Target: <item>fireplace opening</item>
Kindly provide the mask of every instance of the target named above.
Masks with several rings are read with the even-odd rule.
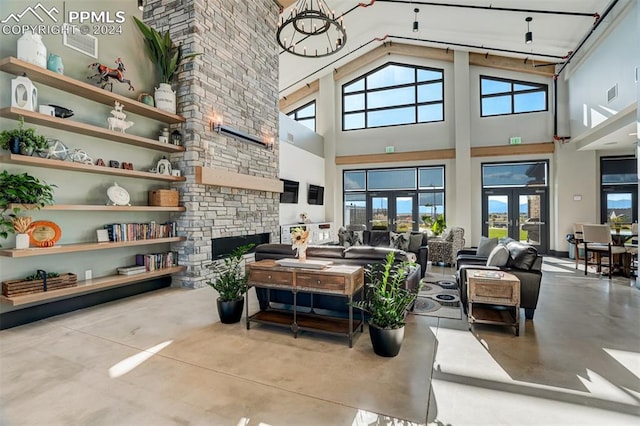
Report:
[[[270,233],[263,233],[259,234],[253,234],[249,235],[214,238],[212,240],[212,260],[228,257],[234,249],[240,246],[247,245],[252,243],[258,245],[270,242]],[[255,247],[251,250],[248,253],[254,252]]]

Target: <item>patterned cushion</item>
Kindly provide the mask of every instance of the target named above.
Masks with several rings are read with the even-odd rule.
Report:
[[[400,233],[390,232],[390,246],[397,249],[405,251],[409,250],[410,236],[411,236],[410,232]]]
[[[339,242],[341,246],[348,247],[362,245],[363,243],[363,231],[348,231],[344,228],[340,228],[338,232]]]

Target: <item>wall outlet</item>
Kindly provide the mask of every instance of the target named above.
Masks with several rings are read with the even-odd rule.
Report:
[[[91,280],[92,278],[92,271],[90,268],[89,270],[85,270],[85,280]]]

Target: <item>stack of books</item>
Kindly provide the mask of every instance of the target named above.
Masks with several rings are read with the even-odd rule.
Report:
[[[146,272],[146,270],[145,266],[133,265],[135,266],[119,267],[118,269],[118,273],[122,275],[133,275],[142,273]]]

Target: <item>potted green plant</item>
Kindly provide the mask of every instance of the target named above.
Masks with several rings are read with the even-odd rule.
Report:
[[[404,336],[405,319],[407,312],[416,300],[416,294],[404,288],[405,280],[411,263],[405,262],[395,265],[395,252],[388,252],[384,264],[373,264],[366,268],[367,284],[367,291],[364,300],[352,302],[353,306],[366,312],[370,315],[369,322],[369,334],[374,351],[378,356],[393,357],[399,353]]]
[[[44,137],[35,133],[36,132],[34,128],[24,128],[24,116],[19,116],[19,124],[17,129],[3,130],[0,134],[0,147],[3,149],[9,150],[14,154],[32,155],[35,152],[41,151],[47,149],[47,142]]]
[[[248,277],[243,266],[244,255],[256,245],[254,244],[248,244],[234,249],[230,255],[221,262],[212,263],[207,267],[214,272],[214,280],[205,282],[217,291],[219,295],[217,299],[217,307],[221,323],[227,324],[240,322],[244,305],[244,296],[248,289],[247,283]]]
[[[0,238],[6,239],[9,233],[15,233],[14,224],[19,216],[21,209],[40,208],[49,204],[53,204],[53,189],[57,185],[50,185],[26,173],[18,174],[11,174],[7,170],[3,170],[0,174]]]
[[[133,18],[144,37],[149,57],[155,65],[158,72],[160,87],[156,89],[155,100],[155,105],[160,109],[175,113],[175,93],[170,86],[176,74],[185,61],[189,60],[201,54],[202,53],[192,53],[183,55],[182,46],[174,44],[168,31],[161,33],[147,25],[136,17]]]
[[[433,221],[431,225],[431,229],[433,233],[437,236],[441,235],[443,233],[447,226],[445,218],[443,214],[439,214]]]

